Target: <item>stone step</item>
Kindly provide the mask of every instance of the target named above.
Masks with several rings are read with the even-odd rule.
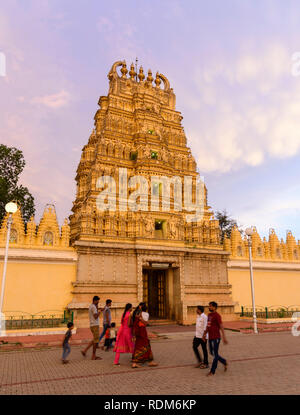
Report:
[[[148,326],[149,325],[150,326],[167,325],[172,325],[176,324],[176,322],[172,320],[166,319],[151,319],[150,318]]]

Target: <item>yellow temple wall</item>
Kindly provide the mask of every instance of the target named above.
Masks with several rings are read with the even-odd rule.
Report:
[[[3,312],[8,315],[15,315],[38,314],[42,312],[46,315],[55,314],[62,314],[72,299],[72,284],[76,279],[77,255],[74,249],[69,246],[70,229],[67,220],[59,228],[54,205],[47,205],[40,221],[37,226],[33,217],[27,224],[27,228],[25,233],[25,225],[19,209],[12,217],[13,221],[11,228],[5,289]],[[6,215],[0,229],[0,288],[2,282],[8,215]]]
[[[300,264],[265,262],[263,264],[254,261],[253,277],[254,281],[255,297],[256,306],[266,307],[277,306],[282,306],[287,307],[297,305],[300,307]],[[238,312],[241,310],[241,306],[252,306],[249,263],[247,260],[230,260],[228,264],[228,278],[229,282],[232,286],[232,298],[235,303],[235,311]]]
[[[49,257],[49,251],[39,252],[39,255],[44,254],[37,259],[37,252],[32,250],[26,250],[26,257],[18,258],[21,254],[20,250],[10,249],[9,252],[10,255],[7,268],[3,310],[6,315],[33,314],[39,314],[42,312],[48,316],[52,312],[57,314],[63,312],[67,305],[72,299],[72,282],[76,280],[76,253],[71,251],[57,253],[51,252]],[[0,249],[1,260],[0,265],[0,274],[2,277],[3,265],[3,254],[4,249]]]
[[[57,221],[54,207],[48,206],[38,226],[34,222],[33,217],[27,225],[26,233],[19,211],[13,215],[13,221],[6,280],[6,285],[3,309],[5,313],[14,314],[30,313],[35,314],[42,312],[62,312],[73,299],[73,284],[76,280],[77,266],[78,262],[76,250],[69,246],[70,230],[66,220],[60,229]],[[286,241],[279,241],[273,229],[270,233],[269,240],[261,240],[256,230],[252,240],[255,293],[256,305],[261,307],[280,306],[300,306],[300,243],[288,232]],[[235,303],[235,311],[239,312],[242,306],[251,306],[251,293],[247,242],[236,228],[232,231],[230,239],[225,238],[224,247],[231,254],[228,263],[228,280],[232,287],[232,298]],[[7,216],[0,227],[0,288],[2,278]]]
[[[36,260],[36,254],[29,251],[26,254],[27,258],[20,259],[12,258],[13,253],[10,248],[10,256],[7,269],[6,284],[4,303],[4,312],[14,315],[18,312],[36,314],[42,311],[47,311],[49,315],[51,311],[62,312],[72,300],[72,282],[76,281],[77,260],[75,251],[69,251],[66,256],[54,259],[45,258]],[[294,305],[300,306],[300,264],[276,264],[270,261],[263,264],[254,263],[254,277],[256,306],[268,307],[277,305],[286,307]],[[251,306],[251,290],[248,260],[240,261],[230,260],[228,264],[228,276],[229,282],[232,286],[232,299],[236,303],[235,311],[239,312],[242,306]],[[2,277],[3,265],[3,257],[4,249],[0,248],[0,274]]]
[[[285,242],[283,239],[279,240],[274,229],[270,229],[269,236],[262,239],[254,226],[254,232],[252,236],[252,247],[253,273],[255,293],[255,300],[256,306],[266,307],[277,306],[290,307],[296,305],[300,310],[300,240],[296,241],[290,230],[287,232]],[[252,302],[251,295],[250,275],[249,266],[249,250],[247,238],[242,236],[237,227],[233,227],[230,238],[225,238],[224,243],[224,249],[230,252],[230,259],[228,262],[228,276],[229,282],[232,286],[232,297],[234,302],[236,302],[235,311],[240,311],[242,306],[251,306]]]

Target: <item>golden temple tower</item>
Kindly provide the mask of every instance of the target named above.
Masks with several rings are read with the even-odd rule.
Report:
[[[151,317],[170,319],[185,323],[194,319],[195,305],[217,300],[229,316],[232,310],[226,265],[228,255],[220,244],[218,221],[213,219],[213,213],[207,203],[207,192],[198,172],[181,123],[182,119],[181,113],[175,110],[176,98],[168,80],[164,75],[157,73],[154,80],[150,69],[146,79],[142,66],[136,74],[133,63],[128,71],[125,61],[115,62],[108,75],[109,91],[107,96],[101,96],[98,103],[100,107],[94,117],[95,127],[89,139],[88,144],[84,146],[76,177],[77,191],[70,218],[70,239],[78,253],[78,263],[77,280],[74,285],[74,298],[69,307],[75,311],[79,320],[86,320],[86,310],[92,296],[98,294],[103,302],[108,297],[112,298],[117,319],[125,302],[137,303],[143,300],[148,302]]]

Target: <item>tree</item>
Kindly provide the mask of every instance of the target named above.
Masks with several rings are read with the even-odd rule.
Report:
[[[7,202],[14,201],[19,204],[24,222],[27,223],[31,216],[35,214],[34,198],[29,191],[28,188],[18,184],[19,177],[25,166],[25,160],[22,151],[14,147],[8,147],[0,143],[0,220],[1,223],[5,215],[5,206]]]
[[[226,235],[229,239],[230,237],[232,228],[236,225],[237,227],[237,223],[236,220],[232,219],[225,209],[222,211],[218,211],[215,213],[215,217],[219,222],[221,233],[221,242],[223,243],[225,236]]]

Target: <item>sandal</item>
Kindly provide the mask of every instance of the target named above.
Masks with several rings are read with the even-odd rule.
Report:
[[[132,368],[140,368],[141,366],[136,363],[133,363],[132,366]]]
[[[226,364],[224,366],[224,372],[226,372],[228,368],[228,362],[226,362]]]
[[[151,367],[158,366],[158,363],[154,362],[151,362],[147,365]]]
[[[205,369],[209,368],[209,365],[206,365],[202,363],[199,367],[201,368],[199,369]]]
[[[92,358],[91,360],[102,360],[102,358],[98,356],[97,355],[94,359]]]

